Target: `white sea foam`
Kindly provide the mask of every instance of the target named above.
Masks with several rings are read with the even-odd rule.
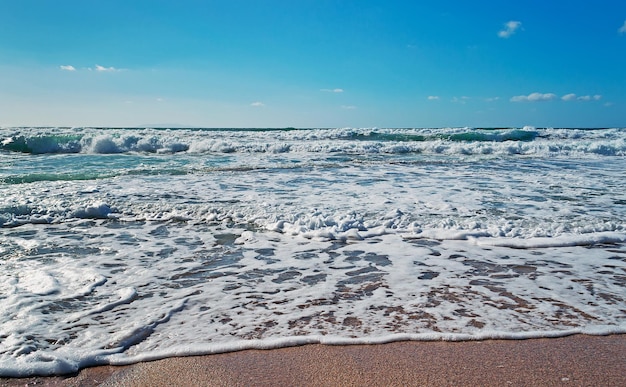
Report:
[[[574,155],[597,154],[607,156],[626,156],[626,135],[622,129],[588,130],[527,128],[503,130],[486,130],[463,128],[431,129],[352,129],[264,130],[253,131],[237,130],[199,130],[111,129],[77,128],[70,129],[56,128],[43,129],[25,128],[0,128],[1,149],[13,150],[38,154],[53,153],[81,153],[111,154],[131,152],[166,153],[266,153],[275,154],[307,152],[311,153],[390,154],[416,153],[438,155],[452,154],[457,155]]]
[[[121,364],[176,355],[214,353],[251,348],[270,348],[307,343],[343,344],[378,343],[399,340],[475,340],[491,338],[512,339],[561,336],[576,333],[599,334],[626,333],[623,316],[618,306],[624,285],[617,280],[626,266],[625,252],[609,248],[589,249],[583,246],[545,247],[541,250],[478,246],[471,241],[405,240],[398,235],[379,232],[375,243],[353,240],[349,243],[290,237],[280,233],[238,231],[215,226],[200,232],[192,227],[163,223],[121,230],[113,224],[102,223],[88,228],[63,227],[64,232],[46,236],[48,243],[71,251],[81,245],[80,235],[110,251],[83,252],[79,259],[62,259],[48,265],[48,276],[56,276],[61,291],[29,303],[11,304],[3,300],[4,315],[13,319],[3,321],[4,332],[12,332],[3,343],[2,375],[48,374],[72,372],[84,366],[99,364]],[[32,260],[32,254],[12,261],[15,271]],[[31,290],[18,287],[14,299]],[[221,232],[234,232],[229,242]],[[88,298],[78,302],[77,294]],[[239,244],[230,244],[239,236]]]
[[[22,143],[34,153],[48,149],[24,138],[59,136],[59,148],[51,154],[18,153],[19,147],[0,151],[0,157],[10,168],[0,169],[0,346],[0,376],[68,373],[95,364],[122,364],[177,355],[207,354],[251,348],[271,348],[310,343],[359,344],[407,340],[474,340],[496,338],[554,337],[578,333],[593,334],[626,333],[625,313],[626,227],[622,130],[589,131],[525,128],[521,130],[472,132],[468,129],[357,129],[274,131],[187,131],[68,129],[25,130],[4,128],[4,143]]]

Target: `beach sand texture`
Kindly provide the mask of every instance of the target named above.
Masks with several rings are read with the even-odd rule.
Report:
[[[378,345],[353,345],[343,346],[311,345],[271,350],[249,350],[216,355],[173,358],[124,366],[104,366],[89,368],[69,377],[38,377],[0,380],[1,386],[230,386],[514,386],[626,386],[626,335],[595,336],[575,335],[562,338],[519,340],[495,340],[464,342],[400,342]]]

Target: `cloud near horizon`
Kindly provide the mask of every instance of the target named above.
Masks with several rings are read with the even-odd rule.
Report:
[[[531,102],[548,101],[557,98],[556,94],[552,93],[541,93],[535,92],[528,95],[523,95],[515,96],[510,99],[511,102]]]
[[[113,67],[106,67],[96,64],[95,66],[95,70],[99,72],[113,72],[122,71],[119,69],[117,69]]]
[[[511,20],[504,24],[506,28],[498,32],[498,36],[501,38],[508,38],[511,36],[521,27],[522,23],[518,21]]]
[[[511,102],[532,102],[547,101],[556,99],[557,95],[553,93],[540,93],[536,92],[528,95],[523,95],[515,96],[510,99]],[[598,101],[602,99],[602,95],[597,94],[595,95],[588,95],[578,96],[574,93],[569,93],[560,97],[561,100],[566,101],[593,101],[591,100]]]
[[[90,67],[86,68],[82,68],[79,70],[85,70],[101,72],[119,72],[124,70],[125,69],[120,69],[113,67],[106,67],[96,64],[94,69]],[[59,68],[64,71],[78,71],[78,69],[72,65],[60,65]]]
[[[576,100],[583,101],[589,101],[593,100],[597,101],[601,99],[602,97],[603,96],[597,94],[592,96],[592,95],[577,96],[576,94],[572,93],[565,95],[561,97],[562,100],[567,101],[572,101]]]
[[[255,101],[250,104],[250,106],[255,107],[261,107],[265,106],[265,104],[259,101]]]

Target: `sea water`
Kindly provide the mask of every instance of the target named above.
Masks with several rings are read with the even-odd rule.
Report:
[[[98,364],[124,364],[172,356],[219,353],[249,348],[272,348],[310,343],[340,344],[389,342],[399,340],[464,340],[563,336],[576,333],[597,334],[626,333],[626,129],[544,129],[527,127],[502,129],[450,128],[428,129],[204,129],[0,128],[0,376],[64,374]]]

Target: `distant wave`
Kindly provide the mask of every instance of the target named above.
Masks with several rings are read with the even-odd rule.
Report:
[[[0,128],[0,151],[34,154],[76,153],[99,154],[139,153],[156,154],[163,153],[172,154],[184,152],[193,153],[288,153],[293,152],[367,154],[377,153],[390,154],[402,154],[411,153],[441,155],[450,154],[473,155],[549,155],[592,154],[606,156],[626,156],[626,129],[540,129],[526,127],[507,129],[443,128],[439,129],[354,129],[350,128],[334,129],[299,129],[291,128],[271,129],[135,129],[79,128]]]
[[[515,141],[532,141],[539,136],[539,132],[532,130],[513,129],[515,130],[499,130],[487,131],[483,130],[479,131],[475,130],[466,131],[458,133],[438,133],[427,135],[408,133],[383,133],[375,131],[368,133],[354,133],[353,138],[358,140],[371,141],[419,142],[436,141],[440,140],[456,142],[492,142]]]

